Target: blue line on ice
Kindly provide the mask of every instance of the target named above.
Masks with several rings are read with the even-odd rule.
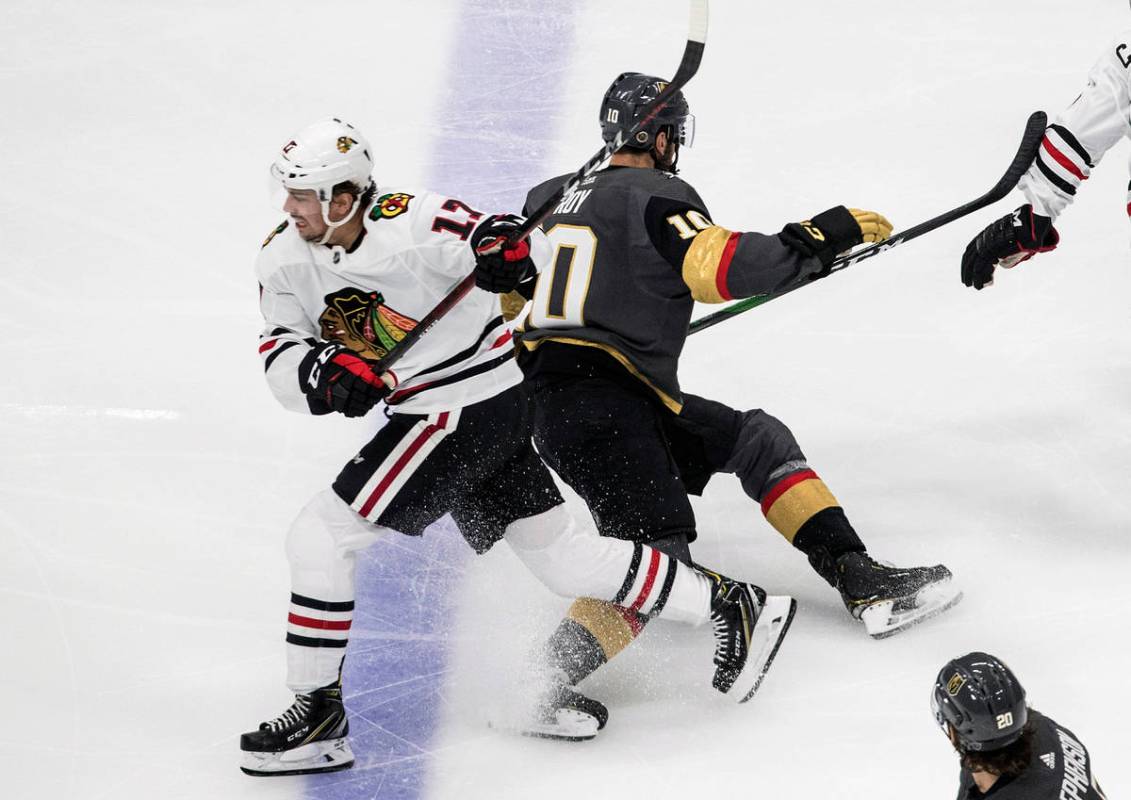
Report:
[[[461,565],[471,552],[446,517],[421,536],[380,542],[359,556],[357,609],[345,667],[344,686],[351,715],[351,741],[357,760],[353,770],[308,778],[305,796],[319,800],[367,798],[414,800],[425,795],[431,759],[430,749],[442,711],[442,693],[456,593],[463,575]],[[553,132],[554,99],[561,87],[553,78],[565,70],[573,37],[572,11],[550,0],[516,0],[488,4],[466,0],[460,7],[442,95],[428,187],[461,198],[484,212],[521,210],[527,188],[542,180]]]

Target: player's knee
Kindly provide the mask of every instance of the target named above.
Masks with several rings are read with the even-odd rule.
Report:
[[[742,413],[742,421],[737,442],[732,456],[731,471],[737,474],[747,494],[759,501],[774,479],[774,475],[786,465],[797,463],[804,465],[805,458],[795,437],[788,427],[777,418],[761,410],[750,410]]]
[[[340,558],[342,554],[355,551],[372,543],[383,529],[367,522],[351,508],[331,489],[326,489],[313,496],[299,513],[288,530],[285,547],[288,560],[293,564],[311,565],[328,562]]]
[[[610,565],[620,564],[610,549],[621,543],[587,534],[577,527],[562,504],[546,512],[514,522],[506,530],[505,539],[520,560],[549,590],[558,595],[571,598],[590,593],[603,593]]]
[[[562,503],[542,513],[513,521],[506,528],[504,536],[509,545],[517,552],[531,552],[543,550],[561,539],[563,535],[573,530],[572,520]]]

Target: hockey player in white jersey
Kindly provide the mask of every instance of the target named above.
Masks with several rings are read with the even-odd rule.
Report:
[[[1011,268],[1037,254],[1055,249],[1060,241],[1054,222],[1072,202],[1078,191],[1105,154],[1122,138],[1131,138],[1131,29],[1122,33],[1108,44],[1090,71],[1083,91],[1055,120],[1047,129],[1036,159],[1019,185],[1028,201],[1019,208],[988,226],[969,243],[962,258],[961,277],[964,284],[979,290],[992,284],[995,267]],[[1131,215],[1131,190],[1129,186],[1128,211]]]
[[[568,597],[588,596],[691,625],[713,622],[716,641],[714,686],[741,701],[756,687],[786,629],[760,614],[767,597],[760,588],[692,567],[646,545],[582,534],[572,524],[551,476],[532,448],[530,409],[497,295],[475,288],[389,371],[379,374],[373,367],[477,264],[471,243],[496,239],[516,224],[512,216],[487,216],[456,199],[428,192],[374,185],[372,149],[357,129],[335,118],[307,127],[281,149],[272,167],[289,217],[265,241],[256,264],[265,326],[258,345],[269,386],[285,408],[304,413],[362,416],[384,400],[388,420],[344,466],[331,487],[312,497],[293,522],[285,540],[292,583],[286,638],[288,685],[296,700],[284,713],[241,737],[244,772],[257,775],[330,771],[352,765],[340,675],[353,615],[355,553],[385,535],[416,534],[448,512],[469,544],[480,553],[504,538],[523,562],[549,589]],[[563,679],[551,683],[527,732],[558,738],[591,738],[607,717],[601,705],[570,690]],[[538,230],[529,240],[490,256],[535,270],[549,259],[551,248]]]

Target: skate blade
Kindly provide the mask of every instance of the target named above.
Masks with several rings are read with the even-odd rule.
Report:
[[[860,616],[870,637],[874,639],[881,639],[889,637],[936,616],[953,607],[962,599],[962,592],[948,579],[924,588],[913,597],[884,601],[870,605],[861,612]]]
[[[727,694],[732,697],[739,703],[745,703],[756,693],[763,681],[793,620],[797,606],[796,600],[787,596],[771,596],[767,597],[754,629],[746,662]]]
[[[556,709],[553,721],[529,720],[516,724],[501,720],[488,720],[488,727],[501,732],[529,737],[561,741],[587,741],[595,738],[600,728],[598,720],[592,715],[573,709]]]
[[[279,752],[244,752],[241,769],[245,774],[264,777],[282,775],[296,775],[343,770],[353,766],[354,756],[346,738],[313,742],[295,749]]]

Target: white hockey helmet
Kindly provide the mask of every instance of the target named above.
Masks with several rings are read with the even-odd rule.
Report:
[[[336,223],[329,220],[329,206],[333,196],[333,188],[344,182],[355,183],[362,195],[373,186],[372,172],[374,165],[371,147],[363,135],[354,126],[336,118],[316,122],[304,128],[282,147],[270,168],[272,178],[285,189],[310,190],[315,192],[322,207],[322,217],[328,228],[320,242],[325,243],[334,229],[352,217],[352,212]]]

